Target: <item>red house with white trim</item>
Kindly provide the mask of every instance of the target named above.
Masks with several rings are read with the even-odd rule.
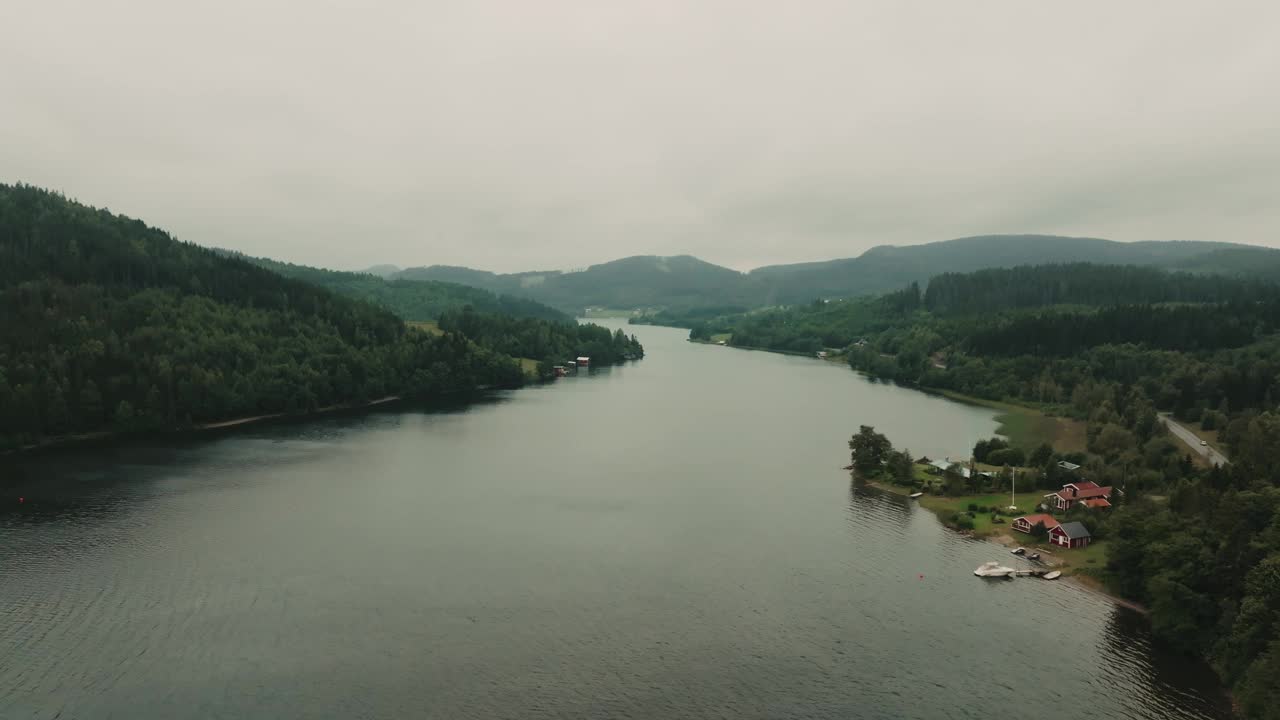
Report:
[[[1063,512],[1078,504],[1089,508],[1110,507],[1109,499],[1113,489],[1109,486],[1099,486],[1091,481],[1065,484],[1060,491],[1045,495],[1046,505],[1052,510]]]
[[[1091,541],[1091,534],[1081,522],[1067,522],[1052,528],[1049,532],[1049,540],[1051,544],[1067,548],[1077,548],[1087,546]]]
[[[1013,529],[1030,535],[1037,524],[1043,523],[1046,528],[1050,530],[1058,526],[1059,522],[1051,515],[1047,514],[1034,514],[1020,517],[1012,521],[1011,526]]]

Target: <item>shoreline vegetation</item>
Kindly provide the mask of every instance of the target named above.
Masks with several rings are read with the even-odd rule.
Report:
[[[950,497],[926,494],[916,499],[920,506],[934,514],[945,527],[970,537],[986,540],[1007,547],[1023,547],[1050,554],[1045,563],[1063,571],[1064,575],[1089,574],[1101,550],[1106,548],[1106,541],[1099,541],[1084,549],[1064,550],[1013,529],[1007,522],[1000,524],[986,524],[982,527],[968,528],[959,527],[950,519],[958,512],[963,512],[971,504],[992,508],[994,503],[1008,502],[1008,494],[985,493]],[[1043,495],[1042,490],[1025,493],[1016,493],[1019,511],[1001,516],[1010,519],[1037,512],[1036,507]],[[858,477],[855,472],[856,480],[876,489],[909,498],[914,488],[905,487],[881,480]]]
[[[958,403],[1001,410],[995,417],[998,426],[995,432],[1021,447],[1034,447],[1046,442],[1064,453],[1084,452],[1086,448],[1086,423],[1077,419],[1053,414],[1031,404],[989,399],[943,388],[918,385],[906,385],[907,388],[942,397]],[[763,347],[729,345],[730,334],[712,335],[709,339],[688,338],[690,343],[727,347],[733,349],[768,352],[787,355],[808,357],[840,365],[848,365],[848,355],[835,351],[820,359],[814,353]],[[884,381],[867,371],[854,369],[858,374],[879,381]]]

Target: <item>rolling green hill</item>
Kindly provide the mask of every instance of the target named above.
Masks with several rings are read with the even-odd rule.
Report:
[[[878,294],[899,288],[911,282],[924,282],[933,276],[947,272],[968,272],[982,269],[1058,263],[1088,262],[1113,265],[1126,264],[1164,267],[1189,262],[1198,257],[1233,246],[1220,243],[1168,241],[1123,243],[1103,239],[1037,235],[995,235],[970,237],[904,247],[884,246],[872,248],[858,257],[824,262],[764,267],[752,271],[748,277],[756,282],[771,305],[804,302],[814,299]],[[1262,249],[1279,259],[1280,252]]]
[[[688,256],[665,257],[637,256],[592,266],[577,272],[552,271],[499,274],[461,267],[439,266],[406,269],[392,277],[450,282],[537,300],[574,314],[586,307],[688,311],[708,307],[759,307],[805,303],[811,300],[876,295],[944,273],[1054,263],[1128,264],[1210,273],[1235,274],[1280,279],[1280,250],[1222,243],[1182,241],[1122,243],[1103,239],[1036,235],[996,235],[971,237],[903,247],[877,246],[857,257],[818,262],[769,266],[742,273]]]
[[[436,266],[406,269],[394,277],[401,279],[431,280],[464,284],[495,292],[532,298],[569,312],[577,313],[588,307],[624,308],[667,307],[691,307],[707,304],[712,298],[731,298],[723,302],[746,302],[753,297],[742,273],[688,256],[635,256],[592,266],[577,272],[550,271],[517,273],[503,275],[453,266]]]

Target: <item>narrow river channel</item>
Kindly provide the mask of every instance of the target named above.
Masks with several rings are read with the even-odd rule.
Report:
[[[688,344],[681,330],[638,327],[649,358],[447,410],[409,407],[252,428],[182,442],[85,449],[0,466],[0,718],[125,719],[456,718],[1225,718],[1229,709],[1207,669],[1153,648],[1141,617],[1066,582],[980,580],[971,571],[1004,550],[957,535],[902,497],[851,487],[846,440],[865,423],[918,454],[959,454],[995,430],[992,412],[864,379],[845,368],[811,359]]]

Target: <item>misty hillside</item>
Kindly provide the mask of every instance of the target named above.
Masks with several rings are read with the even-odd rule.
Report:
[[[309,283],[348,297],[371,302],[408,321],[428,321],[437,319],[445,312],[471,306],[476,311],[568,323],[572,318],[556,309],[524,296],[496,293],[484,288],[460,283],[398,278],[385,279],[373,274],[335,271],[246,256],[236,253],[229,253],[284,276]]]
[[[364,274],[369,274],[384,278],[389,278],[396,273],[400,272],[401,268],[395,265],[387,264],[380,264],[372,266],[361,271]]]
[[[1168,267],[1191,272],[1220,274],[1269,279],[1280,278],[1280,252],[1269,248],[1246,246],[1229,246],[1169,263]]]
[[[1280,251],[1221,243],[1178,241],[1124,243],[1102,239],[1038,235],[994,235],[969,237],[911,246],[881,246],[870,249],[858,257],[825,262],[763,267],[748,273],[771,304],[804,302],[819,297],[841,297],[875,294],[899,288],[911,282],[923,282],[935,275],[947,272],[968,272],[981,269],[1057,263],[1087,262],[1105,264],[1132,264],[1195,270],[1196,259],[1226,249],[1247,249],[1269,253],[1280,263]]]
[[[552,271],[499,274],[452,266],[436,266],[407,269],[393,277],[400,279],[429,280],[465,284],[495,292],[528,297],[567,311],[576,312],[588,307],[632,308],[651,307],[696,307],[714,302],[755,304],[756,296],[745,281],[744,274],[688,256],[634,256],[592,266],[577,272]]]
[[[584,307],[692,309],[706,307],[754,307],[808,302],[813,299],[875,295],[944,273],[1054,263],[1088,263],[1148,266],[1198,272],[1280,279],[1280,250],[1225,243],[1182,241],[1117,242],[1103,239],[1037,235],[993,235],[962,238],[911,246],[877,246],[854,258],[762,267],[745,274],[688,256],[635,256],[593,266],[578,272],[547,271],[501,274],[453,266],[410,268],[397,273],[394,278],[449,282],[537,300],[568,312],[580,312]]]

